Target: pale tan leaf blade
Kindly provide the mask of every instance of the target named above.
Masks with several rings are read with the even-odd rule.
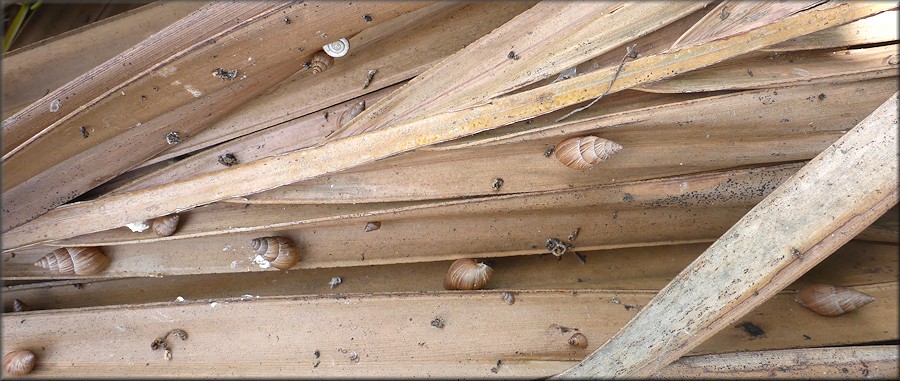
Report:
[[[898,202],[897,92],[874,112],[760,202],[695,261],[686,268],[617,334],[578,365],[561,374],[559,378],[586,377],[630,377],[653,374],[764,302],[828,256]]]
[[[764,25],[796,13],[819,5],[826,1],[820,0],[794,1],[790,2],[774,1],[760,1],[726,0],[713,9],[702,19],[677,40],[670,49],[675,50],[688,46],[732,36]]]
[[[229,198],[259,192],[282,185],[350,168],[440,142],[459,138],[551,112],[558,109],[593,99],[608,90],[617,69],[608,69],[501,98],[459,112],[443,113],[340,140],[321,146],[261,160],[251,164],[234,166],[220,173],[199,176],[194,179],[59,208],[18,228],[5,232],[3,236],[4,250],[114,228],[138,220],[155,217]],[[611,91],[615,92],[714,64],[794,37],[852,21],[888,10],[891,4],[866,4],[850,2],[823,10],[813,10],[801,13],[739,35],[668,53],[640,58],[629,63],[615,82]],[[269,175],[260,177],[260,170]],[[98,218],[101,209],[104,218]]]

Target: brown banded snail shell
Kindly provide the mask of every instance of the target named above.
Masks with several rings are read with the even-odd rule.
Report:
[[[322,51],[320,51],[314,54],[310,62],[310,68],[313,74],[316,74],[324,71],[331,67],[334,63],[334,58]]]
[[[300,259],[296,249],[292,243],[287,239],[283,237],[260,237],[252,240],[251,247],[255,252],[257,256],[262,258],[265,262],[276,268],[283,270],[291,269]]]
[[[31,307],[22,301],[18,299],[14,299],[13,302],[13,311],[16,312],[31,311],[32,309]]]
[[[555,151],[556,158],[563,164],[571,168],[581,170],[585,170],[590,168],[596,164],[607,159],[621,150],[622,146],[612,141],[594,136],[585,136],[583,137],[574,137],[566,140],[556,146]]]
[[[3,369],[5,374],[9,376],[23,376],[31,372],[35,364],[36,355],[33,352],[25,350],[15,350],[6,354],[3,359]]]
[[[493,269],[484,263],[479,263],[471,259],[458,259],[450,267],[444,279],[443,285],[445,289],[452,290],[475,290],[483,288],[488,282],[493,273]]]
[[[587,340],[586,336],[581,333],[576,333],[568,339],[568,345],[579,348],[587,348],[588,344],[588,340]]]
[[[106,268],[111,260],[98,249],[93,247],[63,247],[55,250],[49,254],[39,259],[34,265],[38,267],[65,275],[77,274],[78,275],[92,275],[100,272]]]
[[[153,220],[151,225],[153,230],[158,236],[163,237],[169,236],[173,234],[177,228],[178,224],[180,218],[178,214],[168,215],[159,217]]]
[[[837,316],[852,311],[872,302],[876,299],[867,294],[852,289],[821,284],[810,284],[800,289],[795,299],[800,304],[814,312],[820,315],[827,316]]]

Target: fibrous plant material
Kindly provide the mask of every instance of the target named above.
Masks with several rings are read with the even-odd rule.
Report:
[[[898,97],[896,92],[883,105],[813,160],[756,206],[668,285],[617,334],[581,363],[563,373],[558,377],[613,377],[650,375],[687,352],[758,305],[795,280],[896,204],[898,199],[897,159]],[[647,342],[660,344],[648,349]]]
[[[165,212],[180,210],[218,200],[246,194],[352,167],[441,141],[457,138],[535,116],[592,98],[602,93],[614,73],[611,68],[494,100],[490,103],[473,107],[459,112],[444,113],[317,147],[263,160],[237,168],[228,177],[204,175],[189,180],[156,188],[151,192],[139,191],[78,204],[78,207],[59,208],[26,225],[4,233],[4,243],[10,248],[46,240],[58,239],[111,228],[144,217],[146,206],[167,204]],[[702,67],[800,35],[823,29],[830,25],[851,21],[889,9],[887,5],[850,3],[838,5],[827,9],[806,11],[738,35],[709,42],[665,54],[647,56],[633,61],[614,84],[612,92]],[[88,218],[97,221],[89,211],[103,204],[108,223],[86,223],[80,219]],[[333,160],[317,160],[313,158],[327,152]],[[259,176],[261,167],[279,176]],[[63,224],[55,220],[66,214],[81,216],[67,218]],[[398,131],[416,131],[398,139]],[[368,148],[362,156],[358,147],[364,142]],[[225,191],[219,182],[226,182],[231,185]],[[296,161],[312,165],[297,166]],[[252,180],[243,178],[251,173]],[[46,231],[49,224],[54,232]]]

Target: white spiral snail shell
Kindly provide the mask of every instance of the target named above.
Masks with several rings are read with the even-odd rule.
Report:
[[[346,38],[342,38],[338,40],[323,46],[323,50],[330,56],[335,58],[342,57],[348,53],[349,49],[349,42]]]

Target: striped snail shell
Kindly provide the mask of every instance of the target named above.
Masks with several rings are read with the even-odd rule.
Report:
[[[341,115],[338,121],[338,127],[341,127],[349,122],[355,117],[365,110],[366,105],[365,100],[363,100],[351,106],[346,109]]]
[[[35,262],[34,265],[38,267],[65,275],[92,275],[100,272],[106,268],[110,263],[110,259],[98,249],[93,247],[66,247],[57,249]]]
[[[576,333],[569,338],[567,342],[570,346],[578,348],[587,348],[588,344],[588,340],[587,340],[586,336],[581,333]]]
[[[331,57],[337,58],[346,55],[349,50],[349,41],[345,38],[341,38],[341,39],[328,44],[323,46],[323,51]]]
[[[310,68],[313,74],[316,74],[326,70],[331,67],[334,63],[334,59],[330,56],[322,51],[320,51],[314,54],[310,62]]]
[[[296,249],[292,243],[287,239],[283,237],[260,237],[252,240],[251,247],[257,255],[261,257],[270,264],[278,269],[285,270],[289,269],[295,265],[300,259]]]
[[[582,137],[575,137],[568,139],[557,145],[555,152],[556,158],[563,164],[571,168],[581,170],[585,170],[619,152],[624,147],[612,141],[594,136],[586,136]]]
[[[159,217],[153,220],[151,225],[154,232],[159,236],[164,237],[169,236],[173,234],[177,228],[178,224],[180,218],[178,214],[168,215]]]
[[[13,311],[16,312],[31,311],[32,309],[31,307],[22,301],[18,299],[14,299],[13,302]]]
[[[450,290],[475,290],[483,288],[488,282],[493,273],[493,269],[484,263],[479,263],[471,259],[459,259],[452,264],[448,270],[443,283],[445,289]]]
[[[827,316],[837,316],[854,310],[874,301],[875,298],[867,294],[851,289],[821,284],[810,284],[800,289],[795,300],[800,304],[814,312],[820,315]]]
[[[12,376],[23,376],[31,372],[35,364],[36,355],[32,352],[27,350],[15,350],[4,355],[3,362],[3,368],[5,375]]]

